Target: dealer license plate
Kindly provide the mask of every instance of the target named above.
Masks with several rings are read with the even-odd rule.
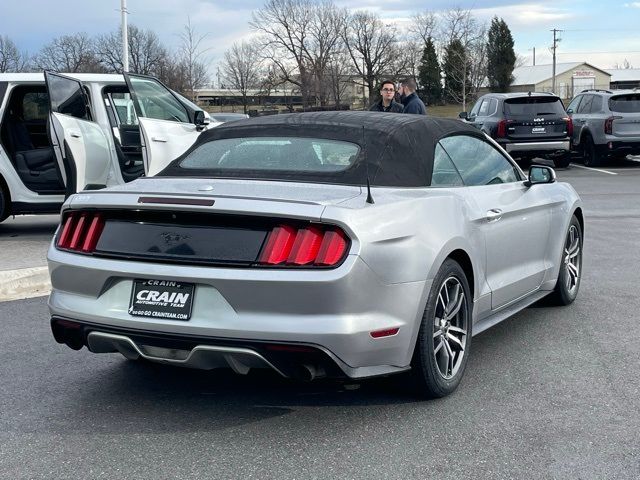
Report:
[[[533,127],[532,129],[532,133],[536,134],[537,133],[546,133],[546,127]]]
[[[134,280],[128,313],[131,315],[173,320],[189,320],[191,315],[194,290],[194,284],[171,281],[159,280]]]

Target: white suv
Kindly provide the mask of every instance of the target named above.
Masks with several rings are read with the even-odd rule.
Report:
[[[57,213],[66,197],[76,192],[125,183],[143,175],[153,175],[189,148],[209,123],[208,114],[152,77],[129,74],[122,75],[102,74],[28,73],[0,74],[0,222],[10,215],[29,213]]]

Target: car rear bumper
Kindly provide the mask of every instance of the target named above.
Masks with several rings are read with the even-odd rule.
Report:
[[[218,360],[202,360],[203,356],[225,358],[225,352],[211,353],[210,346],[219,347],[222,341],[244,344],[253,342],[312,346],[328,355],[346,376],[356,378],[392,373],[406,369],[410,362],[428,285],[426,281],[386,284],[356,255],[350,255],[340,267],[332,270],[262,270],[168,265],[89,257],[60,251],[52,247],[48,253],[52,286],[49,307],[52,318],[88,325],[81,343],[96,351],[128,351],[148,359],[198,368],[211,368]],[[191,319],[187,321],[134,316],[128,313],[133,281],[140,278],[187,282],[195,285]],[[145,347],[130,336],[132,332],[145,332],[170,338],[193,337],[209,340],[193,346],[178,359],[145,353]],[[111,350],[105,350],[106,339],[95,340],[105,348],[92,345],[87,336],[93,331],[111,333],[129,338],[111,341]],[[398,328],[397,334],[374,339],[370,332]],[[170,342],[164,346],[169,350],[184,350],[179,342],[172,346]],[[199,345],[209,346],[196,355],[192,350]],[[237,353],[246,360],[250,355],[259,363],[255,354]]]
[[[640,154],[640,137],[627,140],[617,140],[607,139],[607,143],[598,146],[599,152],[601,154],[619,154],[636,155]]]
[[[503,148],[509,153],[515,153],[513,152],[522,153],[541,154],[568,153],[570,149],[570,142],[568,139],[561,141],[537,142],[529,142],[507,143],[502,144]]]

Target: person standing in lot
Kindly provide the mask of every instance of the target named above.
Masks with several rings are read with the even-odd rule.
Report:
[[[404,108],[402,104],[397,102],[394,100],[395,88],[394,82],[389,80],[382,82],[380,90],[381,100],[375,103],[370,107],[369,111],[375,111],[397,113],[402,113]]]
[[[404,108],[403,113],[416,114],[421,114],[426,115],[426,106],[418,96],[416,92],[417,86],[416,81],[412,78],[407,78],[400,83],[400,92]]]

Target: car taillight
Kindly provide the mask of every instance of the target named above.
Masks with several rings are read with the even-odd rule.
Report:
[[[573,125],[572,120],[570,117],[566,117],[562,119],[566,122],[567,135],[568,137],[572,137],[573,133]]]
[[[92,213],[84,212],[82,213],[71,213],[67,215],[63,223],[62,229],[57,239],[56,244],[57,248],[61,249],[86,253],[90,253],[94,251],[101,234],[104,227],[104,220],[100,213]]]
[[[604,123],[604,133],[607,134],[611,135],[613,130],[613,122],[614,120],[624,118],[620,116],[611,116],[606,119]]]
[[[508,125],[514,123],[514,120],[505,120],[503,119],[498,122],[497,126],[496,137],[499,138],[503,138],[507,136]]]
[[[267,265],[298,266],[334,266],[342,260],[347,251],[349,243],[345,233],[337,227],[309,226],[298,228],[288,225],[278,225],[270,232],[258,260],[258,264]]]

